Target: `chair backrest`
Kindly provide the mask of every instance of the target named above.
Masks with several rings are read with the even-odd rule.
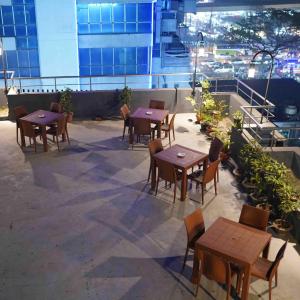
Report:
[[[239,220],[239,223],[249,226],[254,227],[254,228],[266,231],[269,218],[270,212],[269,210],[265,210],[258,208],[245,204],[244,204],[242,208]]]
[[[143,134],[147,135],[151,134],[151,121],[148,119],[138,118],[134,118],[133,120],[134,134],[143,135]]]
[[[120,109],[120,113],[122,118],[124,119],[122,120],[125,120],[129,117],[130,113],[130,111],[127,105],[125,103]]]
[[[16,120],[17,120],[27,115],[28,113],[25,107],[23,106],[16,106],[15,108],[14,106],[14,111]]]
[[[163,147],[162,144],[161,139],[153,139],[155,140],[151,140],[148,144],[149,152],[150,152],[150,156],[153,157],[153,155],[161,151],[163,151]]]
[[[35,135],[34,129],[31,123],[27,121],[21,120],[20,121],[20,122],[22,130],[24,136],[30,137],[34,137]]]
[[[217,171],[220,160],[216,160],[210,164],[209,165],[205,171],[203,177],[203,183],[205,184],[213,180],[216,176]]]
[[[165,106],[165,102],[160,100],[150,100],[149,104],[149,108],[157,109],[161,109],[164,110]]]
[[[57,135],[61,135],[61,134],[65,133],[66,127],[66,118],[65,116],[57,120]]]
[[[271,279],[278,268],[279,264],[281,260],[284,256],[285,251],[287,246],[288,241],[286,241],[281,247],[278,252],[275,259],[269,269],[266,275],[268,280],[271,276]]]
[[[155,160],[158,168],[158,177],[169,182],[174,183],[176,182],[176,172],[174,166],[168,162],[157,159]]]
[[[210,145],[209,154],[208,154],[210,163],[211,162],[213,162],[219,159],[219,156],[222,149],[224,145],[223,142],[216,137],[212,140],[212,141]]]
[[[227,283],[226,284],[230,283],[231,277],[231,270],[229,262],[224,261],[223,259],[211,253],[206,252],[202,252],[201,257],[201,273],[209,279],[217,282],[223,284]]]
[[[171,128],[169,129],[173,129],[174,127],[174,123],[175,117],[177,113],[174,113],[170,121],[169,127]]]
[[[187,234],[188,241],[189,243],[202,235],[205,231],[205,227],[204,220],[201,208],[198,208],[191,214],[185,217],[184,220],[185,225]]]
[[[50,111],[53,112],[58,113],[62,113],[62,107],[60,103],[55,102],[51,102],[50,107]]]

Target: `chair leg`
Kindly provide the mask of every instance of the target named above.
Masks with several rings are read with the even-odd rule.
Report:
[[[147,182],[149,182],[152,171],[152,162],[150,162],[150,164],[148,176]]]
[[[204,185],[202,182],[201,187],[201,191],[202,193],[201,192],[202,202],[202,206],[204,203]]]
[[[70,142],[67,128],[66,127],[65,131],[67,138],[68,144],[70,144]]]
[[[171,148],[171,138],[170,131],[168,135],[169,139],[169,145]]]
[[[35,152],[37,152],[36,141],[36,137],[33,137],[34,144],[34,148]]]
[[[238,273],[237,275],[236,290],[238,296],[240,293],[242,281],[243,275],[242,271],[241,273]]]
[[[181,272],[183,272],[186,264],[188,254],[189,250],[188,243],[187,245],[185,255],[183,264]]]
[[[199,276],[196,289],[195,296],[196,298],[197,296],[199,287],[201,279],[201,274],[202,276],[201,271],[201,267],[199,271]]]
[[[272,281],[270,278],[269,283],[269,300],[271,300],[271,296],[272,286]]]
[[[159,177],[158,177],[156,182],[156,186],[155,197],[157,194],[159,181]]]
[[[175,141],[175,134],[174,127],[172,131],[173,131],[173,138]]]
[[[18,139],[18,130],[19,132],[18,127],[16,124],[16,136],[17,144],[19,142]]]
[[[177,185],[175,181],[174,186],[174,196],[173,203],[175,203],[176,195]]]
[[[219,182],[219,168],[217,168],[217,182]]]
[[[275,274],[275,286],[279,285],[278,284],[278,272],[276,269]]]
[[[125,131],[126,125],[125,127],[125,122],[124,125],[123,131],[122,140],[124,140]]]
[[[58,135],[56,135],[56,139],[58,150],[59,151],[60,151],[58,137]]]
[[[216,175],[214,178],[214,183],[215,195],[217,195],[217,186]]]

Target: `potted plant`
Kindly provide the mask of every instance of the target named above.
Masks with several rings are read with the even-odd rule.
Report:
[[[241,111],[237,110],[237,112],[236,110],[234,114],[233,112],[233,118],[234,126],[238,131],[242,130],[243,119],[243,115]]]
[[[59,103],[61,104],[63,111],[67,118],[67,122],[72,122],[74,113],[73,114],[72,107],[72,100],[71,102],[72,96],[72,90],[68,88],[67,88],[60,94],[60,98]]]
[[[220,160],[223,162],[227,161],[229,159],[230,155],[230,147],[232,143],[231,138],[231,130],[224,131],[217,128],[215,130],[214,128],[214,133],[213,135],[217,137],[223,143],[223,147],[220,153]]]
[[[126,86],[122,89],[122,90],[119,96],[119,98],[122,104],[126,104],[128,107],[129,108],[131,107],[132,95],[132,90]]]

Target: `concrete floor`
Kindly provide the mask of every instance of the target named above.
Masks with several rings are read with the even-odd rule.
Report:
[[[157,197],[151,194],[146,179],[148,174],[149,160],[147,148],[141,145],[132,150],[128,146],[128,142],[120,138],[122,121],[75,122],[69,126],[71,145],[65,144],[61,152],[52,144],[48,153],[44,153],[40,144],[36,155],[30,147],[23,150],[16,144],[14,123],[3,120],[0,124],[0,238],[0,300],[26,300],[129,299],[193,299],[193,286],[189,281],[192,268],[192,254],[184,273],[180,274],[186,243],[186,235],[183,218],[201,204],[191,200],[172,202],[172,191],[161,188]],[[215,197],[211,188],[205,196],[203,211],[207,228],[220,215],[237,221],[245,196],[238,190],[236,181],[228,170],[222,169],[220,173],[219,194]],[[285,257],[280,266],[278,287],[273,289],[273,299],[299,299],[300,287],[300,270],[299,245],[289,242]],[[176,117],[176,142],[206,152],[210,143],[199,132],[199,128],[187,120],[193,115],[181,114]],[[202,278],[198,299],[225,299],[225,292],[221,286]],[[249,299],[268,299],[267,282],[257,280],[251,284]],[[283,242],[282,238],[273,236],[270,254],[272,260]],[[191,198],[200,200],[200,194],[195,193],[195,187],[190,193]]]

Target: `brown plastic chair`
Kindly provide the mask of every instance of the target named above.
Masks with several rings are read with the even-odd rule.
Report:
[[[242,208],[239,220],[239,223],[255,228],[261,230],[266,231],[268,223],[270,212],[269,210],[265,210],[258,208],[245,204],[244,204]]]
[[[68,134],[66,117],[61,117],[57,122],[57,126],[49,128],[46,132],[48,134],[53,136],[53,141],[56,137],[57,148],[58,146],[58,151],[60,151],[58,138],[59,136],[64,134],[67,136],[68,144],[70,144],[69,136]]]
[[[231,281],[234,273],[231,269],[230,263],[225,261],[221,258],[213,254],[206,252],[201,252],[200,267],[199,277],[197,286],[195,296],[197,296],[201,278],[202,274],[210,280],[213,280],[221,284],[226,284],[227,288],[227,294],[226,299],[228,300],[230,299],[231,285]]]
[[[205,231],[205,226],[202,211],[199,207],[191,214],[185,217],[184,220],[185,225],[187,234],[187,245],[183,264],[182,271],[184,270],[186,262],[188,255],[189,249],[195,250],[195,243],[198,239]]]
[[[174,183],[174,196],[173,203],[174,203],[176,198],[177,180],[179,179],[179,175],[173,165],[165,161],[164,161],[157,159],[156,158],[155,162],[158,169],[158,174],[156,184],[156,190],[155,195],[157,195],[158,187],[159,182],[160,178],[164,180],[165,180],[165,187],[167,184],[167,182],[171,184]]]
[[[204,202],[204,191],[206,184],[213,180],[214,180],[214,183],[215,195],[217,195],[217,182],[216,178],[217,174],[218,166],[220,162],[220,160],[215,160],[217,161],[212,162],[207,168],[204,173],[199,176],[195,177],[193,173],[190,175],[189,176],[189,177],[191,180],[196,182],[196,187],[198,190],[199,184],[201,184],[202,198],[202,206]]]
[[[152,139],[152,135],[151,122],[149,119],[138,118],[134,118],[133,120],[132,118],[133,130],[133,135],[132,148],[133,150],[134,142],[134,136],[138,137],[136,138],[137,142],[140,142],[140,137],[142,136],[149,135],[150,140]]]
[[[170,134],[172,129],[173,134],[173,138],[175,141],[175,139],[174,122],[176,114],[177,113],[174,113],[171,119],[169,124],[164,124],[161,126],[161,130],[165,132],[165,134],[168,134],[169,138],[169,144],[171,147],[171,138]]]
[[[275,275],[275,286],[277,286],[278,282],[278,269],[280,262],[284,256],[288,240],[281,247],[278,252],[274,261],[271,261],[267,259],[260,257],[258,259],[252,267],[251,270],[251,276],[253,276],[263,280],[268,281],[269,285],[269,300],[271,300],[272,282],[272,281]],[[238,283],[238,286],[241,286],[241,283]],[[241,275],[239,279],[240,281],[241,279]],[[239,289],[238,292],[239,294]]]
[[[150,165],[149,170],[148,177],[147,181],[149,182],[152,170],[153,164],[153,155],[161,151],[163,151],[163,147],[162,144],[161,139],[155,139],[151,141],[148,144],[149,151],[150,155]]]
[[[20,122],[20,118],[21,118],[27,115],[28,113],[25,107],[23,106],[16,106],[15,108],[14,106],[14,111],[16,122],[16,134],[17,144],[18,142],[18,132],[21,127]]]
[[[50,111],[53,112],[57,113],[61,113],[63,112],[61,104],[56,102],[51,102],[50,107]]]
[[[20,125],[22,128],[22,132],[24,136],[25,137],[29,137],[29,141],[31,146],[31,139],[33,139],[34,143],[34,149],[36,153],[36,137],[41,135],[41,129],[35,128],[30,122],[22,120],[19,120],[20,124]],[[26,144],[25,145],[26,147]]]
[[[129,130],[130,122],[130,111],[127,105],[125,103],[120,109],[120,114],[124,122],[123,132],[122,139],[124,139],[124,137],[126,128],[127,126]]]
[[[164,101],[156,100],[150,100],[149,104],[149,108],[155,109],[159,109],[164,110],[165,106],[165,102]]]

